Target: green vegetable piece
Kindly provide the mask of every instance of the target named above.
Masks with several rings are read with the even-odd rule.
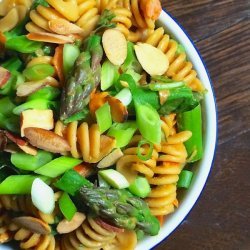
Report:
[[[188,189],[190,185],[192,180],[193,174],[191,171],[186,170],[182,170],[179,176],[179,179],[177,183],[177,187],[180,188],[184,188]]]
[[[102,106],[95,112],[96,116],[97,123],[99,127],[100,133],[103,133],[109,129],[112,125],[112,119],[110,105],[107,103],[106,103]]]
[[[46,164],[51,161],[52,161],[53,157],[53,154],[40,150],[39,150],[36,156],[34,156],[21,152],[11,154],[11,163],[16,167],[23,170],[34,171],[40,167]]]
[[[185,144],[186,150],[187,148],[188,155],[190,158],[190,162],[194,162],[199,160],[202,158],[203,154],[203,148],[202,127],[202,116],[201,107],[199,104],[198,106],[190,111],[185,112],[178,115],[177,118],[178,129],[181,131],[190,131],[192,132],[192,136]]]
[[[110,185],[115,188],[119,189],[123,189],[129,187],[129,184],[127,180],[122,174],[117,171],[113,169],[104,169],[106,170],[99,171],[98,174]]]
[[[140,73],[142,72],[142,68],[139,62],[136,57],[134,49],[134,44],[132,42],[128,42],[127,45],[127,57],[124,63],[121,67],[122,71],[125,72],[130,69],[134,70],[135,72]]]
[[[70,169],[71,170],[66,171],[62,177],[55,183],[54,182],[54,186],[68,193],[73,196],[82,186],[86,186],[89,187],[93,186],[93,184],[85,178],[79,174],[74,170]]]
[[[43,176],[25,175],[14,175],[7,177],[0,185],[0,194],[30,194],[33,181],[37,178],[39,178],[46,182],[50,181],[49,180],[49,178]]]
[[[111,29],[116,27],[116,25],[112,20],[115,16],[115,15],[112,11],[105,9],[102,13],[98,22],[96,26],[97,28],[92,32],[94,33],[98,33],[98,32],[103,30],[106,29]]]
[[[24,77],[31,81],[35,81],[42,80],[49,76],[53,76],[55,72],[54,67],[49,64],[38,64],[34,65],[25,69],[23,72]]]
[[[42,47],[42,43],[41,42],[33,41],[29,40],[25,35],[17,36],[9,38],[8,39],[8,34],[7,36],[7,40],[5,44],[6,49],[13,50],[22,53],[32,53],[41,48]],[[4,34],[6,35],[6,31]]]
[[[138,197],[134,197],[130,192],[125,189],[115,189],[96,187],[81,187],[78,198],[81,202],[82,206],[89,208],[90,212],[92,212],[101,218],[110,223],[122,228],[130,230],[142,230],[145,234],[152,235],[157,235],[160,229],[160,225],[158,220],[151,213],[148,207],[147,203]]]
[[[55,100],[60,94],[60,90],[57,88],[49,86],[47,86],[37,91],[29,96],[28,95],[27,101],[29,101],[37,99],[38,99]]]
[[[74,64],[76,60],[80,54],[80,52],[79,48],[75,45],[71,44],[65,44],[63,48],[63,63],[64,75],[66,76],[70,73],[73,68]]]
[[[110,188],[110,186],[98,173],[98,181],[99,187],[108,188]]]
[[[1,114],[8,117],[8,116],[12,116],[13,114],[12,112],[15,107],[16,107],[14,103],[13,103],[9,97],[5,97],[0,99],[0,114]]]
[[[125,74],[123,74],[119,77],[118,82],[122,81],[127,82],[131,91],[133,98],[134,104],[135,102],[143,104],[148,104],[152,106],[155,110],[158,110],[160,108],[159,99],[158,93],[148,90],[136,85],[136,83],[131,75]]]
[[[120,100],[125,106],[127,106],[131,103],[132,99],[132,95],[130,90],[127,88],[122,89],[119,93],[116,93],[118,94],[114,97]]]
[[[146,178],[141,176],[137,176],[137,177],[133,183],[129,185],[129,191],[133,194],[141,198],[146,198],[149,194],[151,191],[150,185],[149,184]]]
[[[89,114],[89,110],[86,108],[84,108],[82,112],[79,112],[75,114],[64,120],[64,124],[67,124],[72,122],[86,119]]]
[[[67,193],[63,193],[59,200],[59,207],[61,211],[64,216],[68,221],[72,220],[73,217],[77,211],[77,209],[76,207]]]
[[[168,90],[181,87],[185,85],[185,83],[183,82],[174,82],[174,81],[171,83],[151,83],[145,86],[148,88],[153,91]]]
[[[35,173],[39,174],[53,178],[57,177],[64,173],[68,170],[71,169],[82,162],[82,160],[77,159],[65,156],[61,156],[61,157],[55,159],[41,167],[36,170]]]
[[[12,71],[16,71],[21,70],[21,69],[23,65],[22,61],[16,56],[12,56],[14,57],[10,57],[12,58],[8,60],[1,64],[1,66],[12,72]]]
[[[150,159],[152,157],[153,149],[154,147],[152,143],[148,141],[143,139],[144,140],[140,140],[140,142],[138,144],[137,150],[137,154],[138,158],[142,160],[142,161],[146,161]],[[147,153],[148,154],[142,154],[142,152],[140,151],[145,150],[141,147],[144,145],[149,145],[149,149]]]
[[[177,49],[176,54],[178,55],[182,53],[185,53],[186,51],[184,46],[180,44],[179,43]]]
[[[6,117],[0,113],[0,128],[6,129],[7,130],[18,134],[19,132],[20,134],[20,117],[15,115],[9,116],[11,117]]]
[[[56,102],[51,101],[44,99],[35,99],[30,101],[29,101],[22,104],[13,109],[13,113],[17,115],[19,115],[24,111],[30,109],[46,110],[49,109],[56,108]]]
[[[72,70],[71,74],[67,77],[67,81],[63,89],[61,98],[60,119],[63,121],[68,118],[77,113],[82,112],[89,102],[90,94],[93,90],[100,82],[101,70],[101,62],[103,55],[103,50],[101,44],[101,37],[96,35],[91,35],[86,41],[86,47],[85,51],[80,54],[75,63],[74,70]]]
[[[116,146],[117,148],[121,148],[127,146],[132,138],[137,128],[136,122],[128,121],[130,122],[120,123],[114,123],[107,133],[108,135],[114,137],[116,140]]]
[[[194,108],[198,105],[200,100],[199,97],[192,92],[191,88],[190,88],[186,86],[182,86],[184,87],[176,88],[169,90],[169,94],[167,99],[165,103],[162,105],[158,111],[161,115],[167,115],[171,113],[180,113],[188,111]]]
[[[44,6],[45,7],[49,7],[49,5],[46,0],[34,0],[31,7],[32,10],[35,9],[40,5]]]
[[[108,60],[107,60],[102,64],[101,75],[101,90],[104,91],[111,87],[114,83],[119,78],[118,67],[114,65]]]
[[[152,143],[159,144],[161,140],[161,121],[158,112],[149,105],[145,104],[141,104],[135,103],[136,113],[136,119],[137,125],[143,137],[147,140]]]

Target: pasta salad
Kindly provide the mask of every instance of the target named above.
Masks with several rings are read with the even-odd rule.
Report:
[[[145,237],[157,235],[168,216],[179,206],[178,190],[188,189],[192,181],[192,164],[202,158],[202,119],[201,104],[205,90],[185,52],[185,47],[165,32],[164,28],[155,25],[162,10],[160,0],[33,0],[1,0],[0,5],[0,244],[17,241],[21,249],[52,250],[56,249],[131,250]]]

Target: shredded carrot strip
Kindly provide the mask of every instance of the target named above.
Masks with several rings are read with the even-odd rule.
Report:
[[[63,45],[59,45],[55,50],[55,53],[53,59],[53,63],[57,74],[60,81],[60,82],[62,86],[64,82],[63,65]]]

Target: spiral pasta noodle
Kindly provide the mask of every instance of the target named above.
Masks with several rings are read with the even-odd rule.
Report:
[[[8,0],[4,0],[0,2],[0,16],[3,16],[0,20],[0,30],[1,32],[5,32],[10,30],[14,28],[20,21],[22,21],[25,16],[31,5],[32,1],[28,0],[20,0],[12,1]]]
[[[54,222],[54,214],[45,214],[38,210],[32,203],[31,197],[27,195],[4,195],[0,195],[0,201],[1,207],[8,211],[21,212],[27,215],[32,215],[41,219],[45,222],[49,224],[53,224]]]
[[[174,127],[176,123],[174,114],[162,118],[162,130],[165,138],[163,138],[161,144],[158,148],[159,156],[157,160],[157,166],[153,169],[154,173],[153,177],[148,178],[149,183],[152,187],[151,193],[146,200],[150,208],[152,214],[156,216],[166,215],[173,212],[177,201],[176,199],[177,195],[177,184],[181,170],[186,162],[187,154],[186,149],[183,143],[191,137],[191,132],[185,131],[177,133]]]
[[[56,248],[56,244],[55,237],[51,234],[47,234],[43,235],[36,233],[34,233],[27,229],[20,227],[13,223],[11,223],[9,227],[9,230],[14,233],[13,239],[20,242],[20,248],[23,249],[45,250],[55,250]]]
[[[157,29],[147,38],[146,43],[150,44],[158,48],[164,52],[168,58],[170,65],[166,73],[166,75],[174,80],[184,81],[191,87],[193,91],[203,91],[204,88],[201,82],[197,77],[197,72],[193,68],[192,62],[186,61],[187,57],[185,53],[176,54],[178,47],[177,42],[170,38],[169,34],[165,34],[164,29],[161,27]]]
[[[77,25],[83,29],[83,31],[82,35],[84,38],[88,36],[95,28],[100,16],[98,13],[98,11],[97,4],[95,0],[77,0],[78,7],[80,16],[76,23]]]
[[[154,173],[152,169],[156,166],[158,155],[157,151],[154,148],[153,150],[151,158],[145,161],[144,161],[137,156],[137,152],[138,148],[137,146],[139,141],[142,139],[141,135],[135,135],[132,139],[128,147],[128,148],[123,151],[124,155],[118,161],[116,165],[117,170],[122,173],[126,177],[129,182],[132,182],[137,174],[141,174],[147,177],[153,177]],[[145,154],[150,150],[146,147],[144,146],[140,148],[141,154]]]
[[[113,241],[116,236],[116,233],[110,231],[106,229],[105,229],[96,222],[93,218],[89,217],[88,217],[79,228],[72,232],[68,234],[62,236],[61,245],[62,250],[77,249],[81,246],[85,249],[94,250],[105,249],[105,246],[107,246]]]
[[[101,13],[105,10],[109,10],[113,9],[117,7],[118,0],[96,0],[98,10],[99,14],[103,14]]]
[[[91,163],[95,163],[99,161],[104,157],[110,153],[115,146],[115,139],[105,135],[101,135],[97,124],[93,124],[89,127],[88,123],[84,122],[78,128],[78,122],[73,122],[69,124],[66,128],[59,120],[55,127],[55,133],[61,136],[65,137],[69,144],[71,149],[71,154],[74,158],[78,158],[82,157],[85,162]]]
[[[10,219],[7,213],[5,212],[0,214],[0,244],[7,242],[12,239],[12,233],[9,231],[8,226],[8,225],[10,221]]]
[[[47,7],[40,5],[35,9],[37,10],[33,10],[30,12],[30,16],[31,22],[30,22],[26,24],[26,28],[30,33],[35,32],[54,32],[50,29],[49,25],[49,21],[60,18],[60,19],[64,19],[64,17],[57,11],[51,7]]]

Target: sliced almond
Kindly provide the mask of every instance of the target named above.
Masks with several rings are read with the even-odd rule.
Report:
[[[114,97],[110,96],[109,95],[107,99],[111,109],[111,113],[113,121],[120,123],[122,123],[127,120],[128,116],[128,111],[126,106],[118,99]]]
[[[159,49],[149,44],[143,43],[138,43],[138,44],[134,46],[136,55],[138,60],[145,71],[152,76],[159,75],[163,75],[167,70],[169,66],[169,61],[166,55]]]
[[[107,57],[110,61],[112,63],[115,65],[122,65],[124,62],[127,56],[127,42],[125,37],[120,31],[113,29],[109,29],[105,31],[102,38],[103,47]]]
[[[6,69],[2,67],[0,67],[0,88],[4,86],[8,81],[11,76],[11,73]]]
[[[83,213],[77,212],[73,217],[71,221],[69,221],[65,219],[60,222],[59,223],[57,226],[57,232],[60,234],[64,234],[69,233],[77,229],[83,222],[86,218],[86,217]]]
[[[54,32],[58,34],[64,35],[77,34],[82,33],[83,31],[80,27],[75,24],[71,23],[68,21],[64,19],[60,18],[56,19],[54,19],[49,21],[49,28]]]
[[[22,84],[20,84],[17,88],[17,90],[16,95],[20,97],[25,97],[31,94],[44,87],[45,85],[46,87],[46,83],[43,81],[32,81],[30,82],[26,82]]]
[[[95,221],[96,223],[105,229],[111,232],[119,233],[123,233],[124,231],[124,229],[122,228],[117,227],[106,222],[99,218],[98,217]]]
[[[37,149],[29,145],[25,145],[23,146],[18,145],[18,146],[21,150],[27,154],[35,156],[36,154],[37,156],[38,151],[37,153]]]
[[[37,33],[29,33],[27,36],[27,37],[29,40],[45,42],[51,43],[62,44],[69,43],[73,43],[74,41],[75,40],[71,37],[55,34],[44,32],[39,32]]]
[[[90,111],[90,113],[94,115],[97,109],[98,109],[102,106],[107,102],[108,92],[101,92],[97,93],[92,93],[90,97],[89,107]]]
[[[24,133],[25,137],[29,139],[30,144],[38,148],[54,153],[63,153],[66,151],[70,151],[70,147],[68,143],[63,137],[59,136],[53,132],[44,129],[38,128],[34,128],[30,127],[24,129]]]
[[[42,128],[43,129],[50,130],[54,128],[53,110],[38,110],[32,109],[34,110],[26,110],[21,113],[21,135],[23,138],[24,134],[24,129],[28,127]]]
[[[159,92],[160,104],[162,105],[166,102],[168,97],[170,93],[168,90],[160,90]]]
[[[101,160],[97,165],[98,168],[105,168],[109,167],[113,165],[123,156],[123,152],[118,148],[117,148],[108,155]]]
[[[37,218],[32,217],[28,216],[20,216],[22,217],[17,217],[12,220],[13,222],[19,226],[29,230],[34,233],[36,233],[44,235],[51,233],[51,230],[48,224]]]
[[[27,142],[18,136],[10,132],[6,131],[5,133],[8,139],[10,140],[19,146],[23,146],[27,145]]]

